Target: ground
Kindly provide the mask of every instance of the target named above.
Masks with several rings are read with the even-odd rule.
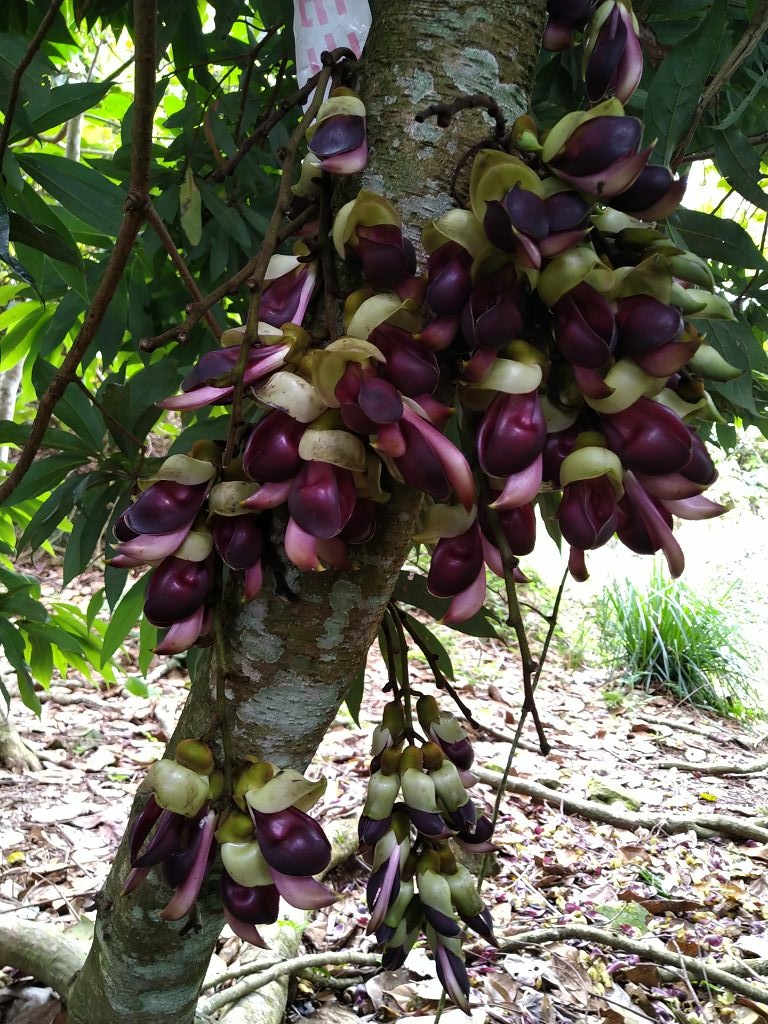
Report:
[[[768,846],[761,843],[698,838],[692,830],[668,837],[658,828],[630,830],[562,814],[559,807],[508,794],[502,804],[497,862],[484,890],[501,944],[515,933],[544,925],[575,923],[598,925],[715,963],[734,958],[768,958]],[[131,797],[147,765],[159,756],[184,696],[185,674],[177,668],[153,682],[150,698],[133,697],[126,689],[97,690],[93,685],[53,684],[40,719],[15,708],[19,727],[42,761],[42,770],[21,776],[0,772],[0,914],[14,912],[84,930],[93,918],[92,905],[124,827]],[[624,799],[613,807],[623,813],[631,802],[654,815],[718,813],[747,820],[768,816],[767,771],[745,776],[707,776],[706,766],[718,761],[743,766],[764,756],[765,725],[727,722],[681,707],[662,695],[617,696],[616,686],[594,667],[575,670],[563,664],[562,647],[553,667],[544,673],[537,697],[552,751],[546,759],[536,752],[532,727],[514,761],[514,774],[555,788],[558,794],[605,798],[606,788]],[[639,958],[581,941],[500,953],[477,939],[467,945],[473,992],[472,1024],[514,1021],[736,1021],[742,1024],[768,1019],[766,1007],[665,971]],[[299,983],[289,1015],[329,1022],[416,1017],[425,1024],[433,1020],[438,993],[430,959],[417,948],[402,971],[358,981],[334,993],[305,981]],[[328,735],[312,769],[330,779],[320,814],[329,828],[361,807],[367,770],[367,734],[382,706],[383,665],[373,652],[360,731],[343,712]],[[515,724],[520,700],[519,667],[513,654],[502,642],[468,640],[453,650],[459,691],[482,724],[508,734]],[[339,902],[314,920],[305,934],[306,948],[370,949],[365,933],[364,864],[353,858],[329,879],[340,894]],[[60,1007],[55,998],[7,970],[8,987],[0,994],[0,1022],[52,1024]],[[481,730],[475,737],[477,765],[503,767],[508,746]],[[239,943],[230,937],[221,948],[226,963],[238,956]],[[478,785],[475,798],[491,807],[494,792]],[[426,665],[416,668],[417,685],[428,686]],[[682,771],[664,764],[679,759],[699,770]]]

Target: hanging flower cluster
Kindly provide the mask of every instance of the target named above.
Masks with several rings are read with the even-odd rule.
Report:
[[[304,571],[354,568],[354,546],[370,541],[393,480],[420,491],[425,499],[413,539],[432,550],[426,587],[448,603],[442,620],[461,623],[482,608],[488,571],[525,581],[516,563],[536,545],[536,505],[546,493],[570,552],[569,569],[576,579],[587,578],[586,554],[615,537],[638,554],[663,551],[673,576],[683,571],[684,557],[672,531],[673,516],[698,520],[725,511],[703,495],[717,473],[692,421],[718,418],[703,382],[737,375],[691,321],[732,317],[705,262],[675,245],[656,223],[676,210],[686,187],[668,168],[649,163],[652,147],[642,145],[643,124],[623,110],[643,74],[638,28],[629,0],[549,2],[545,46],[559,50],[584,39],[583,72],[591,109],[568,114],[541,139],[531,117],[515,122],[508,150],[482,149],[473,158],[467,209],[453,209],[424,227],[425,274],[394,205],[366,189],[336,212],[331,234],[337,255],[357,265],[366,283],[345,302],[342,336],[323,344],[309,334],[311,306],[318,282],[317,248],[298,242],[294,254],[273,256],[264,279],[256,344],[241,358],[243,327],[223,332],[221,349],[202,356],[163,408],[183,412],[231,402],[236,389],[245,388],[247,422],[234,458],[223,467],[221,447],[207,442],[166,460],[117,522],[115,566],[151,565],[144,614],[166,633],[157,650],[168,654],[210,641],[212,603],[221,564],[241,574],[244,601],[261,591],[263,546],[280,542],[288,560]],[[401,699],[388,704],[375,736],[368,792],[359,835],[372,871],[368,889],[370,928],[383,948],[384,967],[399,967],[420,934],[426,934],[443,986],[458,1005],[467,1010],[469,983],[462,952],[462,923],[493,943],[490,915],[455,851],[491,852],[493,825],[469,797],[473,751],[462,725],[424,696],[417,702],[418,734]],[[212,810],[220,783],[205,745],[194,743],[150,772],[151,796],[132,829],[130,891],[153,865],[161,865],[175,894],[162,916],[180,917],[192,907],[218,841],[224,866],[221,892],[227,920],[240,937],[261,944],[256,925],[276,919],[278,893],[298,907],[323,907],[334,897],[311,877],[327,868],[331,848],[308,812],[320,790],[297,773],[256,761],[243,772],[224,814]],[[355,174],[367,161],[365,107],[351,90],[339,89],[320,107],[295,193],[300,204],[320,193],[323,174]]]
[[[150,796],[129,830],[129,851],[131,870],[122,889],[126,895],[136,889],[154,866],[160,869],[167,884],[174,890],[171,900],[159,913],[162,920],[180,920],[194,908],[205,876],[213,864],[218,843],[222,864],[220,890],[225,919],[237,936],[258,946],[265,946],[256,926],[277,921],[280,895],[293,907],[309,910],[329,905],[337,897],[312,877],[328,869],[332,848],[320,825],[306,813],[324,793],[325,781],[311,782],[292,769],[279,770],[265,761],[252,761],[236,778],[232,800],[223,812],[217,809],[222,803],[222,772],[214,770],[213,756],[207,745],[197,740],[183,740],[176,748],[174,760],[163,759],[152,766],[140,788]]]
[[[462,923],[495,945],[490,915],[477,890],[473,876],[457,859],[448,841],[452,839],[464,850],[477,854],[496,850],[490,841],[494,829],[489,819],[481,814],[466,789],[477,781],[470,771],[474,756],[470,740],[457,718],[441,710],[433,697],[421,696],[415,709],[424,735],[415,743],[398,700],[385,705],[381,724],[374,731],[371,768],[367,797],[359,825],[360,840],[372,871],[366,891],[370,916],[368,929],[382,946],[382,965],[391,971],[401,966],[420,934],[424,933],[434,956],[438,977],[452,1000],[463,1009],[468,1010],[469,982],[462,952]]]

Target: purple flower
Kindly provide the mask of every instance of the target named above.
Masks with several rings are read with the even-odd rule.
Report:
[[[639,84],[643,69],[643,59],[636,18],[621,0],[607,0],[596,11],[588,30],[584,58],[584,74],[588,98],[594,103],[608,96],[616,96],[622,103],[626,103]]]

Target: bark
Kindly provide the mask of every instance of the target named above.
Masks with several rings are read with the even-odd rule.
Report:
[[[213,697],[219,678],[225,687],[228,718],[237,755],[256,754],[275,763],[300,767],[307,765],[364,662],[410,543],[419,498],[397,489],[381,513],[377,536],[358,557],[356,571],[303,574],[284,564],[279,571],[295,599],[289,600],[275,591],[273,573],[259,599],[244,607],[231,587],[223,597],[223,649],[203,659],[170,749],[183,736],[215,736],[218,715]],[[457,157],[489,134],[490,124],[481,112],[462,112],[448,129],[414,122],[414,114],[429,104],[465,93],[487,92],[496,96],[512,116],[522,112],[531,86],[544,14],[544,1],[498,0],[484,8],[468,0],[379,0],[373,6],[374,22],[366,53],[361,91],[367,106],[372,160],[363,182],[396,202],[414,234],[426,220],[450,208],[449,183]],[[222,923],[214,876],[201,893],[199,930],[158,922],[157,911],[170,897],[154,874],[133,896],[119,896],[126,869],[126,851],[123,843],[102,895],[91,954],[71,991],[69,1024],[190,1024],[207,965]]]

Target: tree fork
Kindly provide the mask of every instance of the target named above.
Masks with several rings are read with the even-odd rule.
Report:
[[[228,723],[236,755],[256,754],[275,763],[303,768],[311,759],[353,681],[363,667],[407,551],[420,497],[396,487],[392,499],[380,512],[376,537],[358,556],[356,571],[309,574],[283,563],[284,576],[298,603],[274,594],[274,578],[267,574],[263,594],[246,606],[231,585],[223,596],[222,620],[229,645],[225,654],[203,657],[169,751],[181,738],[215,734],[218,723],[214,696],[221,673],[230,711]],[[416,122],[415,114],[427,105],[482,91],[495,96],[508,119],[524,112],[533,79],[544,16],[544,1],[503,0],[486,9],[466,0],[376,0],[359,90],[367,108],[371,161],[362,183],[391,199],[400,209],[406,229],[416,241],[424,221],[451,209],[450,178],[460,155],[489,135],[486,115],[473,109],[460,112],[446,129]],[[136,893],[124,898],[119,893],[127,871],[127,847],[123,841],[102,894],[92,950],[70,993],[69,1024],[191,1024],[208,962],[223,922],[216,877],[209,877],[199,899],[199,919],[194,926],[161,923],[156,914],[170,896],[154,872]]]

